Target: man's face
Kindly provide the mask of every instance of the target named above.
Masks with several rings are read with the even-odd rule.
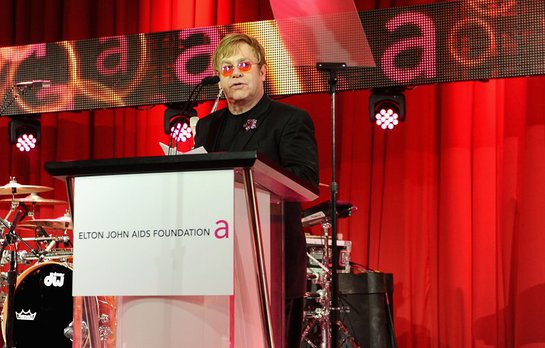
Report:
[[[263,65],[260,69],[258,63],[258,58],[251,47],[245,43],[241,43],[233,55],[227,57],[223,57],[220,63],[220,79],[219,86],[223,91],[230,105],[252,107],[260,100],[264,93],[263,82],[264,84],[266,73],[266,67]],[[226,77],[222,72],[222,67],[231,68],[232,75]]]

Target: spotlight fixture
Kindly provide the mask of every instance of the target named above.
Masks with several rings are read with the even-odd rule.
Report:
[[[370,97],[369,106],[370,121],[375,123],[384,130],[392,129],[401,122],[405,120],[405,98],[400,87],[396,89],[386,90],[374,90]]]
[[[181,104],[166,104],[167,108],[164,113],[164,132],[171,137],[172,141],[176,142],[185,142],[192,138],[192,131],[190,123],[191,117],[197,116],[197,112],[192,108],[188,110]]]
[[[15,144],[18,149],[22,152],[29,152],[36,147],[37,143],[39,143],[41,137],[40,124],[38,118],[39,116],[20,115],[18,116],[12,116],[8,129],[9,133],[9,139],[10,143]]]
[[[180,116],[175,118],[171,122],[172,126],[170,132],[170,136],[174,142],[184,142],[188,141],[192,136],[192,131],[189,124],[189,120],[185,117]]]

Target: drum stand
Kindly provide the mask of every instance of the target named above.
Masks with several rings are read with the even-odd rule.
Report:
[[[322,223],[323,237],[323,259],[321,262],[307,252],[307,255],[312,262],[320,267],[323,272],[319,274],[313,273],[309,273],[308,277],[312,282],[320,287],[316,292],[309,292],[305,294],[305,298],[310,299],[315,299],[320,306],[311,311],[305,311],[304,318],[307,324],[303,331],[300,342],[314,348],[334,348],[341,347],[346,343],[353,348],[361,348],[352,336],[347,328],[339,318],[335,324],[343,335],[344,339],[332,346],[331,323],[330,319],[332,310],[331,295],[331,282],[333,271],[336,272],[335,267],[329,267],[331,265],[331,257],[329,251],[329,231],[332,225],[328,222]],[[313,341],[310,336],[316,326],[319,326],[320,338],[320,342]]]

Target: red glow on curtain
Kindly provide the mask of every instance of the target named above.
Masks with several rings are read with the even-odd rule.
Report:
[[[408,119],[392,132],[382,132],[368,120],[368,91],[343,92],[337,95],[337,167],[340,199],[349,201],[359,208],[351,218],[339,220],[339,232],[353,243],[352,261],[394,274],[394,319],[399,347],[500,347],[545,346],[545,332],[541,324],[545,306],[545,180],[545,77],[533,77],[478,82],[469,82],[420,87],[406,91]],[[0,44],[5,46],[167,30],[268,19],[273,19],[268,1],[228,0],[100,1],[42,1],[3,1],[4,13],[15,13],[0,22]],[[148,108],[99,110],[90,112],[41,115],[42,140],[36,152],[21,155],[6,139],[8,119],[0,117],[0,186],[5,184],[15,175],[20,183],[55,187],[51,198],[66,199],[64,183],[48,176],[42,168],[47,161],[162,155],[158,141],[169,142],[163,131],[163,105]],[[330,97],[326,93],[288,97],[281,101],[307,109],[315,121],[320,160],[320,181],[327,184],[331,181]],[[430,1],[355,1],[359,9],[431,2]],[[64,214],[64,207],[47,207],[40,208],[40,218],[54,218]],[[209,112],[212,103],[204,103],[197,109],[201,117]],[[328,189],[322,187],[319,201],[329,200]]]

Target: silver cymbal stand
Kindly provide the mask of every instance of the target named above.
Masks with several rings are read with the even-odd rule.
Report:
[[[323,258],[322,263],[317,259],[307,252],[308,258],[323,271],[316,273],[309,272],[309,279],[320,288],[315,292],[306,292],[305,298],[310,299],[314,299],[320,306],[311,311],[305,311],[304,318],[308,323],[304,329],[301,338],[301,344],[306,344],[312,348],[331,348],[342,347],[345,343],[349,344],[351,348],[360,348],[360,347],[350,333],[348,329],[340,319],[337,319],[336,325],[340,331],[344,336],[344,340],[332,346],[331,323],[331,314],[332,308],[331,293],[332,271],[329,265],[331,265],[331,255],[329,251],[329,232],[331,225],[329,221],[324,221],[321,226],[323,233],[322,237],[323,245]],[[319,326],[320,336],[320,342],[313,341],[310,336],[316,326]]]

